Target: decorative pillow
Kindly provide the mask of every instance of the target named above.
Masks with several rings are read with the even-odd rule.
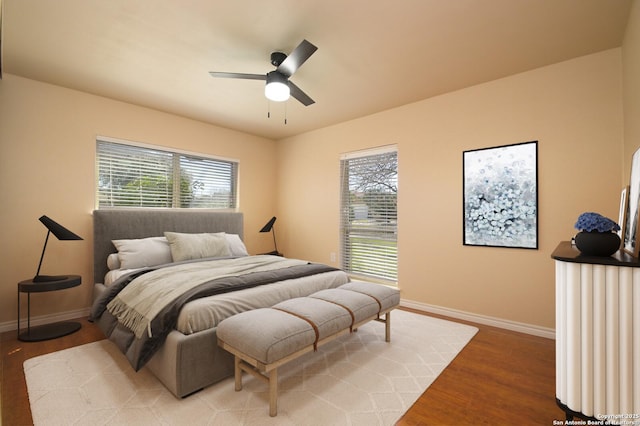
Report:
[[[111,270],[115,270],[120,269],[121,265],[120,264],[119,256],[117,253],[113,253],[108,256],[107,261],[107,265],[110,271]]]
[[[124,240],[114,240],[112,241],[117,250],[121,269],[133,269],[154,266],[172,262],[171,250],[166,237],[149,237],[151,238]]]
[[[229,247],[232,256],[248,256],[248,252],[243,242],[240,238],[238,234],[225,234]]]
[[[174,262],[195,259],[214,257],[226,257],[231,255],[231,254],[225,233],[208,233],[190,234],[170,232],[164,232],[169,244],[172,257]]]

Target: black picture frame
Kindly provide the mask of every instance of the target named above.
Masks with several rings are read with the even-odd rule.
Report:
[[[463,151],[463,245],[474,246],[538,249],[538,140],[514,144]]]

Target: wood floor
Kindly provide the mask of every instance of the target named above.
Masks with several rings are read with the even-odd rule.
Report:
[[[555,341],[452,319],[475,326],[481,330],[400,420],[397,426],[435,425],[552,425],[554,420],[565,420],[564,413],[555,405]],[[7,332],[0,335],[0,370],[2,406],[2,426],[19,426],[32,424],[31,414],[23,371],[23,362],[32,357],[99,340],[105,338],[96,326],[81,318],[82,329],[74,334],[57,339],[41,342],[29,343],[17,341],[16,332]]]

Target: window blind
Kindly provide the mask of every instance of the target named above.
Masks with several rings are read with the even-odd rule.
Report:
[[[96,149],[97,191],[98,208],[111,207],[150,207],[234,209],[237,204],[237,176],[238,162],[203,157],[147,147],[131,145],[109,141],[98,140]]]
[[[354,275],[391,282],[397,282],[397,207],[398,175],[397,150],[394,146],[381,149],[345,154],[341,160],[341,260],[342,268]]]

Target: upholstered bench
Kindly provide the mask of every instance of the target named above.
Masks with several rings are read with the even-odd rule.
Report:
[[[267,382],[269,386],[269,416],[277,416],[277,395],[278,389],[277,368],[335,338],[356,329],[367,321],[376,320],[385,323],[385,341],[390,342],[390,311],[398,306],[400,298],[398,290],[381,285],[361,282],[351,282],[334,289],[321,290],[309,296],[287,300],[268,308],[257,309],[235,315],[221,322],[217,329],[218,345],[234,355],[235,373],[235,391],[242,390],[242,370]]]

